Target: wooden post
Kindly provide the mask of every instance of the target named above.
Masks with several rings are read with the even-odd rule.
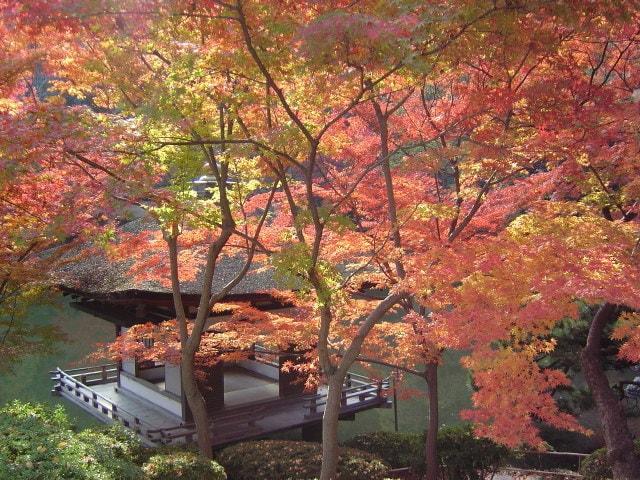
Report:
[[[101,370],[101,379],[102,383],[106,383],[107,379],[106,365],[102,365]]]
[[[51,392],[53,396],[54,395],[60,396],[63,386],[62,379],[62,375],[58,367],[56,370],[54,373],[54,381],[56,382]]]
[[[398,369],[395,369],[393,377],[393,398],[394,420],[394,426],[395,432],[399,432],[398,417],[397,394],[397,385]]]
[[[302,437],[304,441],[310,441],[317,442],[321,441],[322,437],[322,422],[316,422],[309,424],[303,425],[302,430]]]

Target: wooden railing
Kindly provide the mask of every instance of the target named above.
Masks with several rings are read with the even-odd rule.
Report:
[[[107,364],[97,366],[72,369],[64,371],[59,368],[51,372],[52,378],[55,382],[52,394],[63,395],[76,397],[78,402],[82,402],[88,407],[94,409],[106,417],[146,437],[152,442],[160,442],[160,437],[155,434],[157,428],[118,406],[117,404],[93,390],[89,385],[112,383],[117,377],[117,364]]]
[[[253,345],[253,356],[252,360],[261,363],[277,368],[281,368],[280,367],[278,359],[278,355],[259,345]]]
[[[64,373],[69,376],[80,381],[83,384],[87,386],[101,384],[110,383],[117,380],[118,370],[118,365],[115,363],[110,363],[93,366],[69,369],[65,369]],[[53,376],[62,369],[57,368],[56,370],[48,372]]]
[[[229,439],[236,433],[240,432],[245,434],[249,431],[259,433],[260,429],[255,423],[263,418],[267,412],[267,407],[258,407],[248,410],[228,413],[218,416],[214,415],[211,419],[212,424],[210,429],[216,428],[217,430],[214,438],[218,441],[225,441]],[[149,431],[148,433],[158,438],[161,443],[166,444],[183,443],[181,442],[189,443],[194,442],[197,434],[195,423],[189,423],[173,427],[158,429]]]
[[[76,398],[77,402],[94,409],[105,417],[133,430],[153,443],[166,444],[194,441],[196,433],[195,424],[185,424],[167,428],[159,428],[143,420],[121,408],[115,403],[92,389],[91,385],[115,382],[118,373],[117,364],[105,364],[96,366],[63,370],[59,368],[50,372],[55,383],[52,393]],[[383,394],[389,387],[389,379],[373,380],[365,376],[349,372],[345,381],[341,395],[341,413],[352,411],[367,405],[383,405],[387,400]],[[267,415],[269,409],[265,406],[256,405],[253,409],[235,412],[227,412],[213,418],[213,423],[218,429],[222,424],[229,435],[233,437],[234,429],[241,428],[243,432],[254,430],[259,433],[259,428],[255,423]],[[304,409],[308,410],[304,416],[308,420],[321,415],[323,408],[327,401],[327,393],[301,396],[300,400]]]
[[[541,471],[551,471],[557,469],[562,469],[567,471],[580,472],[582,462],[589,456],[588,454],[572,452],[544,451],[524,451],[519,451],[508,461],[508,465],[513,468],[527,469]]]
[[[349,409],[349,407],[358,408],[366,404],[385,403],[386,399],[383,394],[390,386],[390,377],[380,380],[373,380],[365,376],[354,373],[349,373],[346,377],[341,393],[341,411]],[[327,401],[327,394],[323,393],[314,395],[307,399],[305,406],[309,411],[305,414],[305,418],[311,418],[322,414],[319,407],[326,405]]]

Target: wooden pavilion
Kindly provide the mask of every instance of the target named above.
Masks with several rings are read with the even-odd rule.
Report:
[[[321,385],[315,392],[304,391],[303,384],[295,373],[282,371],[283,363],[298,361],[299,354],[294,348],[286,352],[269,352],[256,345],[245,359],[230,364],[219,362],[206,372],[205,400],[211,417],[214,442],[218,446],[235,441],[263,436],[275,432],[301,427],[305,438],[317,438],[326,399],[326,388]],[[147,445],[182,443],[195,441],[195,430],[181,384],[180,366],[164,362],[142,362],[135,359],[125,359],[117,363],[70,369],[57,367],[52,373],[53,393],[73,402],[104,422],[118,422],[138,433]],[[93,255],[82,261],[71,263],[60,273],[60,286],[64,293],[72,298],[72,306],[114,324],[117,336],[133,325],[149,322],[158,323],[175,317],[171,291],[157,283],[137,281],[130,276],[128,262],[111,262],[103,255]],[[372,408],[389,406],[386,391],[389,387],[387,380],[374,380],[351,372],[343,388],[341,418],[353,420],[356,413]],[[287,311],[291,306],[283,303],[270,293],[276,286],[270,271],[253,269],[225,298],[225,302],[247,302],[257,309]],[[225,284],[242,268],[243,258],[225,258],[218,262],[214,288]],[[183,285],[183,301],[189,314],[195,314],[199,298],[200,285],[197,281]],[[123,230],[134,233],[150,226],[139,218],[124,225]]]

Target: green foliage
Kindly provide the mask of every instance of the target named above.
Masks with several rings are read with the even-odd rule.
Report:
[[[322,456],[321,447],[318,443],[277,440],[266,440],[264,441],[244,442],[224,449],[218,456],[218,460],[224,467],[231,479],[236,480],[308,480],[318,477],[320,470]],[[342,448],[340,455],[336,480],[370,480],[383,479],[389,468],[385,463],[373,454],[350,448]]]
[[[54,480],[58,479],[73,480],[137,480],[143,478],[142,470],[132,461],[126,457],[133,443],[129,440],[121,441],[122,436],[117,432],[114,437],[109,436],[109,431],[88,431],[77,435],[73,430],[62,408],[52,409],[45,406],[13,402],[0,410],[0,478],[16,480],[41,479]]]
[[[588,389],[570,386],[563,388],[559,388],[556,397],[557,404],[561,410],[571,413],[575,415],[579,415],[583,412],[594,408],[595,404],[592,394]]]
[[[539,428],[541,438],[555,451],[559,451],[583,453],[588,453],[592,452],[599,447],[599,440],[594,436],[588,436],[579,432],[574,432],[555,428],[540,422]]]
[[[589,455],[586,459],[582,461],[580,468],[580,474],[584,476],[584,480],[608,480],[613,478],[613,475],[610,463],[607,457],[607,452],[606,448],[600,448]],[[635,449],[636,455],[640,455],[640,440],[636,440],[635,445]]]
[[[139,465],[143,463],[146,458],[148,453],[148,449],[144,447],[138,435],[117,423],[112,425],[99,427],[85,430],[78,434],[79,438],[87,443],[99,443],[112,455],[124,459],[128,459]]]
[[[143,468],[148,480],[164,480],[177,478],[183,480],[226,480],[227,477],[223,468],[217,463],[199,456],[192,452],[176,452],[164,455],[155,455],[150,458]]]
[[[486,474],[496,471],[505,461],[509,453],[507,448],[496,444],[490,440],[475,437],[470,426],[446,427],[441,429],[438,434],[438,455],[442,478],[446,480],[481,480]],[[424,455],[425,439],[424,434],[381,432],[373,432],[356,436],[346,444],[351,447],[357,448],[377,455],[394,468],[411,467],[414,472],[424,473],[425,467],[425,459]]]
[[[612,478],[612,471],[607,458],[607,450],[604,448],[600,448],[587,457],[581,464],[580,468],[580,472],[583,476],[585,480],[607,480]]]
[[[414,472],[423,473],[425,465],[424,455],[425,439],[423,434],[409,433],[401,433],[381,431],[377,432],[366,433],[358,435],[346,442],[347,446],[365,451],[373,454],[379,457],[389,464],[393,468],[398,468],[411,467]]]
[[[204,459],[193,452],[173,449],[157,449],[147,461],[149,450],[144,447],[136,434],[118,425],[89,429],[76,433],[62,407],[53,408],[39,404],[21,403],[16,401],[0,409],[0,479],[25,480],[39,479],[46,480],[147,480],[181,479],[186,480],[227,480],[223,468],[215,462]]]
[[[295,289],[299,289],[305,278],[306,280],[308,270],[311,268],[312,261],[308,245],[301,243],[294,243],[271,256],[271,261],[274,269],[274,276],[279,285],[285,288]],[[306,284],[304,286],[308,289],[310,285]]]
[[[448,427],[439,431],[438,438],[439,460],[444,478],[450,480],[480,480],[486,478],[487,474],[494,472],[503,464],[510,452],[506,447],[499,445],[488,439],[474,437],[471,426]]]
[[[15,424],[38,425],[45,427],[56,428],[62,430],[71,428],[71,424],[63,408],[59,406],[54,409],[42,404],[22,403],[18,401],[14,401],[0,409],[0,414],[3,422],[15,422]]]

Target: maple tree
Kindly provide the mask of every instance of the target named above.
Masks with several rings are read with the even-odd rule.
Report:
[[[62,333],[52,325],[34,325],[24,319],[30,305],[47,301],[47,293],[55,283],[51,275],[72,258],[68,254],[75,246],[88,238],[97,238],[103,233],[103,226],[113,210],[107,200],[120,193],[109,181],[109,176],[95,164],[95,152],[104,147],[107,134],[98,117],[83,107],[69,107],[62,98],[47,90],[45,53],[32,34],[15,23],[12,2],[1,2],[0,8],[0,155],[0,347],[3,368],[10,368],[17,359],[38,352],[52,351],[56,343],[64,339]],[[102,154],[99,159],[105,166],[115,163],[113,156]],[[120,127],[122,134],[128,129]],[[94,153],[84,154],[88,150]]]
[[[565,195],[566,185],[577,172],[572,160],[585,167],[584,159],[579,156],[567,161],[566,153],[560,157],[559,151],[541,149],[540,142],[550,141],[548,115],[544,102],[559,105],[568,101],[561,96],[541,99],[541,93],[554,81],[566,82],[567,65],[564,56],[578,45],[584,45],[593,34],[591,19],[580,25],[583,30],[562,30],[556,21],[546,32],[552,39],[544,38],[550,44],[529,42],[515,43],[512,38],[522,39],[527,34],[539,38],[544,26],[542,14],[541,22],[518,29],[514,32],[500,32],[490,41],[503,47],[496,56],[499,62],[492,62],[484,51],[476,66],[473,55],[464,57],[466,68],[456,69],[454,75],[464,76],[456,94],[450,95],[451,109],[443,114],[435,108],[422,122],[411,119],[427,140],[436,121],[448,120],[460,134],[456,135],[444,128],[441,136],[442,150],[431,145],[426,154],[439,159],[440,165],[435,166],[435,190],[423,205],[417,204],[413,210],[431,218],[430,231],[416,229],[412,231],[411,216],[402,222],[402,227],[416,243],[404,250],[400,266],[397,255],[389,256],[387,262],[379,261],[383,275],[393,278],[393,269],[388,267],[395,263],[398,276],[408,269],[425,266],[432,272],[426,276],[424,267],[420,272],[417,294],[424,306],[430,309],[455,307],[464,313],[460,318],[475,316],[484,306],[491,311],[491,317],[482,318],[488,323],[475,322],[467,333],[474,340],[459,340],[460,325],[453,322],[454,315],[433,315],[440,320],[438,326],[426,325],[422,315],[407,315],[411,327],[400,333],[400,338],[406,338],[412,331],[417,334],[418,350],[414,346],[413,353],[424,363],[437,356],[439,339],[445,345],[476,347],[468,366],[483,364],[475,377],[481,391],[474,397],[477,404],[493,402],[490,406],[478,410],[468,417],[483,423],[492,424],[491,428],[477,429],[479,433],[488,434],[508,443],[524,441],[536,445],[539,441],[531,418],[538,418],[563,428],[581,429],[574,420],[559,411],[551,394],[558,387],[568,381],[556,372],[541,370],[534,362],[536,354],[552,347],[548,342],[529,343],[526,348],[516,345],[498,351],[488,346],[495,340],[513,340],[508,336],[515,334],[506,329],[501,332],[491,330],[490,325],[501,325],[496,316],[505,316],[502,303],[492,295],[482,303],[475,297],[464,310],[464,304],[455,292],[460,288],[457,283],[470,276],[476,280],[472,270],[461,270],[451,265],[470,265],[471,258],[465,257],[473,251],[470,247],[450,248],[461,232],[465,243],[474,244],[474,239],[485,242],[502,255],[520,258],[522,245],[510,249],[501,244],[492,244],[491,235],[514,235],[516,220],[524,211],[533,210],[540,214],[540,202],[552,193],[560,199]],[[613,50],[611,63],[628,87],[622,89],[621,104],[608,97],[597,114],[610,116],[622,114],[620,122],[611,128],[619,136],[625,129],[627,137],[619,146],[628,155],[624,177],[634,185],[634,176],[630,174],[637,154],[631,128],[620,129],[620,125],[629,121],[628,98],[633,95],[634,87],[629,88],[629,78],[636,78],[628,61],[633,62],[634,54],[630,47],[634,45],[636,33],[627,23],[629,16],[614,18],[629,28],[624,30],[628,37],[616,41],[619,47],[612,47],[614,41],[606,40],[599,46]],[[535,291],[542,298],[529,306],[533,310],[543,308],[538,314],[547,315],[547,329],[565,315],[575,315],[575,298],[603,299],[577,290],[574,284],[569,290],[545,290],[530,287],[518,294],[513,285],[517,278],[513,275],[501,277],[513,300],[521,303],[527,296],[525,292]],[[389,189],[389,174],[385,171],[386,199],[378,193],[385,190],[381,178],[378,184],[367,182],[370,189],[360,198],[359,213],[362,217],[363,204],[373,204],[368,219],[375,218],[374,226],[384,225],[384,208],[380,204],[384,201],[395,203]],[[601,187],[600,192],[589,192],[581,202],[593,202],[594,194],[605,194],[604,214],[610,217],[609,209],[619,208],[624,220],[634,216],[633,212],[617,205],[610,193],[594,169],[588,167]],[[564,268],[561,272],[570,272],[601,290],[603,281],[617,285],[620,277],[610,269],[601,268],[596,279],[590,272]],[[522,373],[522,389],[518,391],[523,403],[505,404],[504,397],[513,383],[512,372]],[[597,75],[584,75],[585,63],[570,66],[575,75],[570,81],[592,85]],[[391,225],[381,227],[384,232],[391,231],[391,237],[381,235],[379,245],[386,241],[398,246],[401,228],[393,226],[397,222],[391,216]],[[560,143],[575,138],[576,130],[571,118],[576,113],[573,108],[567,116],[558,122],[573,127],[570,134],[566,128],[556,140]],[[541,254],[534,262],[539,271],[532,273],[532,277],[549,278],[544,273],[552,263]],[[409,195],[412,201],[416,202],[415,184],[425,185],[424,168],[406,183],[413,186]],[[527,310],[529,324],[517,326],[537,333],[545,327],[539,325],[540,319]],[[396,326],[385,324],[381,329],[381,341],[372,348],[372,352],[378,352]],[[376,104],[377,132],[384,137],[390,128],[380,121],[386,121],[380,107]],[[630,227],[626,237],[619,238],[613,243],[629,250],[629,243],[636,238],[635,227]],[[366,159],[376,144],[368,139],[360,144],[361,148],[357,153]],[[447,186],[442,162],[452,166],[455,187]],[[545,232],[549,238],[553,234],[566,235],[567,224],[555,221],[556,230],[551,229]],[[604,248],[614,236],[600,231],[599,248]],[[558,206],[545,212],[548,217],[561,216],[562,203],[558,202]],[[594,143],[602,142],[599,132],[590,132],[583,137]],[[407,250],[414,254],[422,249],[423,254],[414,256],[420,263],[412,266]],[[419,243],[435,234],[439,237],[433,239],[427,251]],[[581,253],[577,245],[573,245],[575,249],[565,258],[575,260]],[[600,88],[605,84],[612,71],[603,70]],[[474,180],[473,172],[486,172],[489,178]],[[463,190],[459,188],[461,178],[475,188]],[[467,99],[475,110],[465,109],[464,93],[472,94]],[[456,172],[457,164],[468,168],[473,174]],[[620,268],[621,263],[609,254],[605,259]],[[410,131],[412,126],[409,122],[403,122],[401,132]],[[634,264],[627,266],[626,275],[633,277]],[[364,121],[371,128],[373,112]],[[381,145],[377,151],[387,153],[389,146]],[[626,305],[634,305],[631,296],[625,296]],[[349,131],[351,139],[361,125]],[[521,410],[514,423],[515,406]],[[403,106],[404,113],[409,111],[410,101]],[[454,150],[449,147],[450,139],[456,141]],[[457,198],[449,196],[452,189],[457,191]],[[441,225],[443,218],[449,222],[444,229]],[[448,338],[443,338],[442,331],[450,331]],[[438,243],[445,243],[446,249],[438,249]],[[584,98],[579,98],[581,107],[587,103]],[[403,350],[400,358],[406,358],[407,351]],[[466,78],[477,79],[477,84],[470,82]],[[460,217],[461,206],[467,215]],[[633,281],[625,281],[624,285],[634,285]],[[590,177],[580,172],[586,182]],[[433,291],[440,291],[442,295],[432,295]],[[445,75],[440,75],[438,79],[446,81]],[[635,112],[637,107],[631,103],[631,110]],[[386,97],[387,106],[394,104]],[[610,407],[601,407],[601,411],[606,412]],[[482,286],[490,291],[496,287]],[[495,188],[502,184],[507,184],[505,188]],[[598,217],[588,219],[597,223]],[[486,337],[478,334],[486,330]],[[346,122],[354,124],[353,117]],[[633,452],[623,447],[621,451]],[[513,48],[514,43],[522,49]],[[421,90],[423,96],[429,91]],[[469,200],[463,196],[470,193]],[[502,363],[510,365],[507,370]],[[628,60],[620,61],[626,55]],[[576,99],[571,97],[573,106]]]
[[[477,430],[509,442],[523,440],[536,444],[535,430],[524,430],[531,415],[550,421],[557,410],[550,396],[540,397],[539,393],[567,382],[560,374],[540,370],[533,361],[537,353],[553,348],[553,341],[530,341],[550,329],[563,316],[576,316],[576,298],[594,302],[608,301],[634,307],[633,290],[638,269],[633,259],[638,228],[631,224],[635,216],[635,175],[637,152],[630,122],[637,108],[633,101],[633,64],[636,33],[623,15],[621,24],[600,22],[616,32],[615,38],[592,43],[593,25],[563,41],[558,52],[539,64],[542,75],[527,71],[527,82],[535,87],[527,97],[510,99],[517,108],[509,111],[509,119],[516,123],[523,114],[528,118],[520,145],[500,153],[527,151],[529,158],[545,162],[531,165],[541,172],[526,177],[529,195],[540,179],[547,184],[529,206],[521,188],[505,188],[503,193],[520,194],[518,209],[509,211],[508,197],[502,196],[500,208],[492,212],[482,207],[480,213],[501,214],[480,226],[487,232],[496,232],[493,222],[507,218],[507,229],[498,238],[524,236],[527,246],[486,241],[478,264],[470,270],[450,272],[452,264],[469,268],[478,252],[467,248],[459,248],[448,262],[443,255],[431,264],[436,278],[440,276],[446,283],[434,282],[432,276],[422,288],[427,290],[425,305],[435,310],[427,339],[437,337],[438,330],[468,336],[460,346],[478,347],[469,360],[480,390],[473,399],[480,408],[469,417],[488,426]],[[626,422],[600,366],[598,340],[604,325],[613,320],[611,304],[606,304],[594,319],[583,357],[583,367],[599,408],[609,449],[619,452],[611,457],[619,478],[633,478],[637,473]],[[517,394],[525,400],[522,413],[514,422],[515,403],[504,403],[516,372],[523,383]],[[497,76],[488,61],[475,69],[493,80]],[[488,348],[486,342],[499,339],[508,342],[503,349]],[[576,426],[568,417],[557,416],[559,426]],[[554,104],[554,118],[536,102]],[[630,335],[627,324],[616,336]],[[523,282],[524,265],[531,269]],[[571,58],[575,63],[566,62],[578,50],[582,54]],[[554,81],[571,87],[550,86]],[[466,299],[462,291],[475,293]],[[561,68],[556,77],[551,68]],[[603,320],[600,312],[605,312],[609,319]],[[611,59],[604,58],[610,48]],[[624,155],[613,154],[618,148]]]
[[[54,25],[70,26],[60,34],[60,47],[49,52],[48,59],[56,71],[55,89],[74,98],[90,100],[93,109],[109,112],[104,121],[111,127],[124,123],[137,132],[133,139],[115,132],[107,149],[121,161],[119,165],[109,165],[104,158],[95,162],[127,193],[118,198],[125,204],[134,202],[154,218],[155,228],[130,236],[122,235],[116,227],[109,230],[109,254],[116,259],[135,259],[130,275],[155,280],[170,286],[173,295],[183,389],[197,428],[199,447],[203,455],[212,456],[209,422],[205,401],[196,377],[196,355],[199,350],[212,354],[210,343],[202,343],[205,329],[210,328],[211,311],[244,277],[251,267],[256,250],[263,250],[258,239],[278,183],[264,178],[256,160],[234,136],[239,123],[229,102],[240,91],[226,72],[209,75],[207,70],[216,66],[217,57],[209,57],[197,47],[210,32],[205,24],[194,28],[193,21],[171,16],[171,10],[161,10],[167,17],[154,17],[147,12],[136,13],[141,4],[132,1],[130,13],[112,14],[108,5],[78,5],[63,2],[49,6]],[[244,253],[243,265],[231,280],[214,290],[213,283],[218,261],[223,255],[239,256]],[[202,287],[196,318],[190,318],[182,298],[182,282],[199,281]],[[265,184],[271,192],[263,203],[245,207],[246,196]],[[204,198],[196,194],[192,181],[198,177],[210,178]],[[147,172],[135,173],[129,170],[133,162],[146,166]],[[126,9],[127,5],[117,4],[114,9]],[[152,187],[163,175],[163,184]],[[41,28],[37,14],[33,23]],[[202,142],[203,137],[218,140]]]
[[[297,289],[309,319],[298,340],[316,347],[320,369],[330,388],[323,420],[323,480],[335,475],[340,394],[347,371],[357,358],[370,357],[420,370],[429,385],[428,475],[433,479],[437,422],[437,363],[444,348],[469,348],[465,362],[475,379],[474,409],[464,415],[476,423],[478,432],[509,444],[541,444],[535,424],[537,418],[558,427],[581,430],[575,419],[557,409],[552,392],[569,381],[560,372],[540,368],[535,359],[554,348],[550,332],[560,319],[577,315],[576,300],[603,305],[594,319],[582,357],[583,369],[601,415],[616,478],[637,478],[638,470],[625,420],[599,365],[598,343],[605,325],[615,321],[617,304],[637,309],[638,89],[638,12],[634,2],[535,2],[400,1],[388,6],[377,2],[254,2],[246,1],[43,2],[42,9],[13,8],[29,33],[58,25],[59,45],[46,53],[57,91],[85,100],[104,115],[85,123],[100,132],[120,126],[108,136],[90,141],[63,116],[77,111],[49,101],[63,115],[53,140],[67,142],[61,157],[95,176],[97,170],[122,190],[114,195],[132,202],[144,191],[147,209],[162,228],[122,240],[114,255],[133,254],[137,261],[132,272],[172,285],[178,330],[159,344],[179,352],[187,396],[198,426],[208,424],[193,367],[198,352],[215,357],[224,342],[240,351],[257,339],[279,338],[281,328],[297,330],[290,320],[273,323],[245,306],[238,309],[255,320],[247,330],[232,321],[226,335],[203,335],[212,309],[257,261],[270,263],[284,288]],[[211,292],[217,259],[243,251],[246,265],[228,286]],[[196,318],[189,322],[181,301],[180,282],[195,278],[204,270],[204,285]],[[624,340],[620,355],[636,361],[638,315],[626,313],[613,333]],[[204,174],[215,178],[211,199],[195,197],[191,180]],[[198,428],[201,452],[211,454],[207,428]],[[383,297],[364,301],[360,293],[375,285]],[[50,146],[51,141],[12,134],[31,145]],[[150,172],[121,175],[132,162]],[[169,177],[164,188],[150,188],[161,173]],[[401,321],[383,321],[392,308],[400,313]]]

